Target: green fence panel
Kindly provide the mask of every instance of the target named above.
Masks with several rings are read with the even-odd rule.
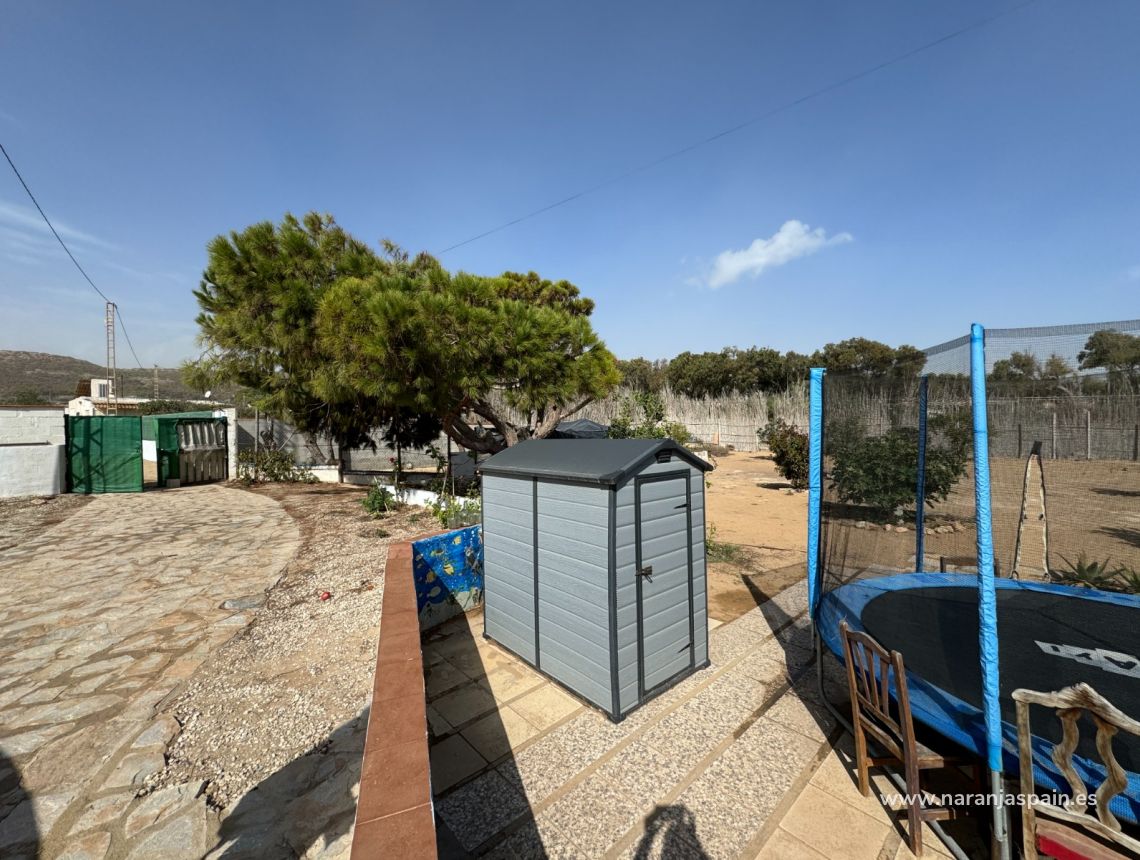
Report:
[[[67,456],[69,484],[72,492],[83,493],[141,492],[143,487],[142,420],[136,416],[67,416]]]

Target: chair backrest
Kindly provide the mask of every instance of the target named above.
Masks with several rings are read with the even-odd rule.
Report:
[[[865,730],[892,754],[901,760],[915,750],[915,739],[903,658],[900,652],[887,650],[868,634],[852,630],[844,620],[840,626],[849,685],[852,698],[853,719],[860,722]],[[890,693],[893,685],[897,701],[897,709],[892,713]]]
[[[1119,822],[1109,809],[1110,800],[1127,788],[1127,776],[1113,754],[1112,739],[1119,730],[1140,737],[1140,723],[1125,714],[1087,684],[1079,683],[1058,692],[1045,693],[1024,689],[1017,689],[1011,694],[1016,703],[1021,791],[1029,800],[1023,809],[1023,833],[1025,857],[1036,858],[1036,815],[1041,814],[1065,823],[1078,825],[1103,838],[1123,846],[1140,856],[1140,841],[1123,833]],[[1029,705],[1038,705],[1054,709],[1062,724],[1062,740],[1051,749],[1051,758],[1068,783],[1074,801],[1063,807],[1036,799],[1033,772]],[[1079,719],[1087,712],[1096,726],[1096,748],[1107,777],[1095,791],[1096,818],[1089,816],[1087,798],[1089,790],[1073,766],[1073,755],[1080,738]]]

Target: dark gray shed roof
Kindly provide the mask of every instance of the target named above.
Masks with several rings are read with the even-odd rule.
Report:
[[[484,474],[512,476],[562,479],[610,485],[617,484],[656,458],[660,452],[671,452],[680,459],[702,470],[712,470],[711,465],[671,439],[540,439],[524,441],[491,457],[479,467]]]

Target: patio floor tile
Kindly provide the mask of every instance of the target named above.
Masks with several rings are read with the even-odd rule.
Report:
[[[551,684],[547,684],[532,691],[513,701],[511,706],[525,718],[539,729],[546,729],[583,707],[578,701]]]
[[[509,706],[502,706],[462,731],[461,735],[488,761],[494,761],[510,753],[512,749],[517,747],[538,734],[539,730]]]
[[[487,766],[486,760],[461,736],[453,735],[434,745],[430,749],[432,791],[437,796],[453,785]]]
[[[873,818],[809,783],[780,823],[783,828],[803,842],[828,857],[877,857],[886,840],[894,831],[891,826]]]

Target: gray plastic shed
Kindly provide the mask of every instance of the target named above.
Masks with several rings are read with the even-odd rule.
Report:
[[[615,721],[688,674],[709,664],[705,551],[704,472],[713,467],[670,439],[546,439],[525,441],[499,453],[482,464],[485,634],[576,694],[601,708]]]

